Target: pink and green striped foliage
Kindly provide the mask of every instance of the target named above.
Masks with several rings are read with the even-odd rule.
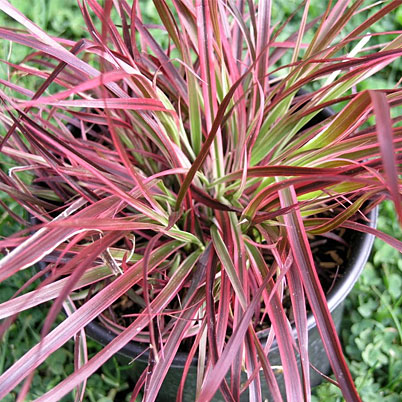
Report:
[[[22,30],[0,28],[0,38],[32,48],[31,55],[19,65],[6,63],[11,73],[0,89],[2,137],[1,152],[14,160],[16,167],[2,174],[0,187],[36,220],[22,232],[0,241],[4,256],[0,263],[1,281],[40,261],[47,263],[39,289],[23,295],[24,289],[0,306],[3,333],[18,312],[55,300],[42,331],[42,341],[19,360],[0,377],[0,400],[25,379],[20,398],[29,390],[32,372],[50,355],[97,318],[118,336],[91,360],[84,359],[73,374],[37,400],[54,402],[76,388],[78,401],[84,394],[80,384],[132,339],[143,344],[153,357],[132,395],[141,392],[145,401],[154,401],[177,351],[188,347],[186,372],[194,356],[198,358],[197,400],[208,401],[220,389],[226,400],[237,400],[244,387],[240,380],[241,370],[246,372],[251,400],[261,400],[260,381],[268,382],[274,401],[282,400],[267,354],[275,338],[280,351],[288,401],[310,400],[305,297],[309,300],[339,387],[348,401],[360,400],[347,366],[317,274],[308,238],[343,227],[376,234],[401,251],[401,242],[357,222],[386,197],[393,200],[402,223],[401,183],[402,163],[402,130],[397,113],[402,103],[400,84],[383,90],[359,91],[360,84],[402,56],[402,32],[369,34],[370,27],[402,4],[402,0],[375,4],[373,9],[361,0],[328,2],[328,7],[319,18],[310,18],[310,0],[305,0],[287,22],[271,20],[275,0],[153,0],[161,25],[146,23],[139,0],[78,0],[90,37],[77,42],[49,36],[5,0],[0,0],[0,10],[20,23]],[[294,341],[282,301],[288,285],[292,289],[291,303],[298,336]],[[348,24],[359,12],[368,15],[364,24],[348,29]],[[63,306],[70,313],[53,331],[51,325]],[[328,106],[338,112],[318,122],[312,119]],[[262,327],[271,330],[268,344],[257,335]],[[26,76],[34,77],[38,88],[25,88]],[[109,314],[112,308],[128,303],[130,309]],[[298,351],[302,357],[302,378],[295,358]],[[371,45],[374,36],[381,37],[383,45]],[[301,19],[295,31],[290,30],[294,18]],[[300,88],[309,88],[308,94],[299,93]],[[178,391],[181,396],[185,377]]]

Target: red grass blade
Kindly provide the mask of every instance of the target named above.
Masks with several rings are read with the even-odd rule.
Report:
[[[398,177],[398,173],[396,155],[395,149],[393,143],[393,131],[389,104],[385,93],[378,91],[369,91],[369,93],[373,103],[374,110],[376,117],[376,129],[382,157],[385,173],[388,179],[389,189],[391,195],[398,215],[400,224],[402,225],[402,201],[400,180]]]
[[[263,256],[257,248],[247,243],[248,254],[250,257],[250,262],[256,271],[261,271],[261,277],[260,282],[264,283],[268,280],[266,287],[268,291],[264,294],[264,302],[276,339],[283,369],[287,401],[298,401],[303,400],[303,391],[300,379],[299,371],[293,346],[294,341],[292,332],[280,298],[278,289],[289,268],[286,263],[283,263],[281,257],[277,254],[275,258],[278,258],[277,264],[272,264],[269,271]],[[273,272],[280,272],[275,283],[272,278]],[[265,368],[268,370],[268,380],[270,377],[269,368]],[[272,391],[276,390],[275,384]]]
[[[390,245],[402,253],[402,242],[387,234],[369,226],[356,222],[352,222],[346,221],[341,224],[341,227],[358,231],[364,233],[368,233],[382,240]],[[306,225],[306,230],[308,230],[308,225],[316,223],[320,225],[321,224],[326,223],[330,220],[324,218],[320,219],[305,219],[304,221]]]
[[[29,292],[21,296],[9,300],[0,304],[0,320],[43,303],[55,299],[59,294],[67,281],[67,277],[55,282],[44,286],[39,289]],[[112,274],[109,267],[105,266],[99,266],[99,267],[88,269],[75,284],[73,290],[76,290],[86,286],[97,282],[112,276]]]
[[[267,75],[269,55],[269,50],[268,46],[270,41],[271,31],[271,0],[263,0],[259,2],[258,7],[257,30],[256,37],[257,35],[256,46],[256,57],[259,59],[256,65],[258,81],[265,94],[267,91],[267,84],[269,76]]]
[[[288,271],[287,275],[289,290],[297,334],[297,339],[299,347],[300,358],[302,373],[303,384],[305,401],[308,402],[311,400],[310,367],[309,363],[308,344],[307,312],[306,310],[305,295],[303,289],[302,281],[295,268],[296,267],[291,267]]]
[[[330,313],[327,305],[325,295],[323,291],[315,268],[312,254],[304,227],[300,211],[296,209],[285,215],[284,218],[291,248],[293,255],[295,264],[302,279],[304,288],[311,307],[316,320],[317,326],[329,359],[332,368],[343,394],[347,401],[361,401],[354,385],[353,380],[343,354],[340,342]],[[280,192],[281,203],[283,207],[296,203],[297,199],[293,186],[288,189],[285,189]]]
[[[164,105],[159,100],[144,98],[128,98],[124,99],[118,98],[111,98],[80,100],[54,100],[43,98],[39,98],[38,100],[28,101],[23,101],[19,104],[22,108],[43,105],[51,105],[63,107],[92,108],[104,108],[128,110],[145,110],[170,112],[174,111],[166,109]]]

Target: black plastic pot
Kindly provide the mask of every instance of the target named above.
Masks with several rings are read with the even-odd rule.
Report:
[[[355,233],[351,245],[352,252],[350,258],[346,263],[344,276],[340,279],[328,295],[327,300],[335,325],[339,331],[343,315],[344,302],[360,275],[368,259],[374,239],[373,235],[362,233]],[[184,364],[187,358],[187,353],[178,352],[170,368],[159,393],[158,401],[170,401],[175,400],[178,387],[182,378]],[[309,341],[309,355],[311,364],[324,374],[329,374],[330,366],[312,314],[308,317]],[[145,369],[147,365],[147,353],[144,353],[145,347],[141,344],[131,342],[119,351],[121,355],[131,360],[135,359],[132,364],[134,377]],[[95,321],[87,325],[86,331],[89,336],[101,344],[106,345],[116,336]],[[195,359],[187,377],[183,400],[190,402],[195,401],[196,367]],[[269,354],[270,365],[276,366],[281,364],[278,348],[274,345]],[[311,369],[311,386],[317,386],[323,379],[315,370]],[[369,216],[370,222],[369,226],[376,227],[378,209],[374,209]],[[263,398],[269,398],[269,392],[262,374],[262,392]],[[249,401],[247,390],[241,395],[241,401]],[[284,383],[278,374],[278,382],[281,389],[284,394]],[[218,401],[225,401],[218,393],[213,400]],[[295,338],[297,337],[294,329]],[[242,380],[246,380],[245,376]]]

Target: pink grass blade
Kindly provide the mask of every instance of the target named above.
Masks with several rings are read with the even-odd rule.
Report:
[[[356,128],[359,121],[367,112],[370,104],[370,98],[368,92],[362,92],[355,97],[349,104],[347,108],[343,109],[336,117],[322,134],[311,141],[301,148],[300,152],[307,150],[322,148],[329,144],[332,146],[337,142],[344,138],[348,135]]]
[[[214,51],[214,43],[220,41],[218,32],[213,27],[217,25],[216,21],[217,11],[217,3],[206,0],[196,0],[197,23],[198,41],[198,48],[200,68],[201,86],[203,96],[204,108],[204,113],[207,133],[211,131],[218,107],[217,96],[217,86],[216,75],[217,63]],[[219,177],[224,173],[223,157],[222,140],[220,128],[218,128],[211,151],[211,157],[214,162],[213,173],[215,177]]]
[[[287,275],[289,290],[297,335],[302,373],[305,402],[311,402],[310,364],[309,366],[308,342],[307,313],[306,309],[305,296],[301,279],[297,272],[296,267],[292,267],[288,270]]]
[[[264,289],[263,285],[256,294],[254,299],[247,308],[239,324],[234,333],[229,340],[220,358],[216,364],[207,375],[201,389],[201,391],[197,399],[199,401],[204,401],[211,400],[215,394],[221,382],[224,378],[226,373],[230,367],[235,356],[235,353],[240,347],[248,327],[250,325],[250,321],[254,312],[254,304],[256,303],[256,299],[260,297]]]
[[[161,207],[147,188],[142,177],[138,174],[134,168],[131,160],[126,149],[123,145],[121,140],[112,123],[110,113],[111,112],[107,111],[108,122],[108,126],[112,136],[113,142],[117,151],[127,170],[130,174],[134,182],[150,205],[155,211],[163,215],[163,212]]]
[[[89,80],[83,82],[77,85],[70,89],[63,91],[57,93],[50,96],[44,96],[40,97],[40,101],[38,101],[39,96],[44,92],[42,91],[35,93],[32,105],[28,103],[31,101],[25,101],[28,102],[25,106],[36,106],[39,104],[45,104],[48,102],[65,99],[73,95],[81,93],[93,89],[97,89],[101,85],[122,80],[131,76],[131,75],[123,71],[111,71],[102,74],[96,77]]]
[[[198,303],[205,301],[205,294],[200,289],[197,291],[202,280],[204,280],[205,272],[212,256],[212,245],[210,243],[200,256],[194,269],[192,280],[190,286],[190,290],[183,302],[183,306],[182,313],[179,320],[175,324],[163,350],[163,355],[160,357],[164,360],[156,365],[149,382],[149,388],[148,397],[151,401],[156,398],[163,379],[176,352],[179,345],[178,339],[183,335],[184,329],[188,324],[182,319],[191,319],[196,310],[189,314],[189,310],[194,309],[188,306],[197,306]],[[193,354],[196,351],[192,347]],[[190,364],[189,360],[186,365]]]
[[[237,217],[233,214],[218,212],[217,217],[220,225],[223,229],[223,240],[227,246],[234,263],[235,269],[242,283],[245,294],[249,300],[251,294],[254,289],[251,289],[246,260],[246,251],[244,239]],[[241,386],[241,368],[244,355],[249,355],[244,361],[249,372],[253,370],[257,364],[257,359],[255,351],[255,346],[249,330],[242,348],[238,352],[235,360],[232,365],[231,372],[231,387],[233,395],[236,401],[240,398]],[[223,293],[219,305],[218,327],[222,345],[225,337],[225,330],[228,326],[229,311],[228,298]],[[258,376],[251,384],[249,391],[250,400],[254,400],[261,392],[260,378]],[[233,328],[236,328],[242,316],[244,310],[240,306],[239,302],[235,300],[234,311]]]
[[[83,328],[81,331],[77,333],[74,337],[74,369],[77,370],[84,365],[85,365],[88,360],[87,341],[85,331]],[[85,380],[80,384],[78,385],[75,391],[75,402],[83,402],[85,394],[86,388],[87,380]],[[76,310],[74,303],[70,297],[68,297],[63,304],[64,310],[68,316],[74,313]]]
[[[250,326],[246,336],[244,348],[246,356],[246,369],[249,373],[253,373],[258,366],[257,354],[255,342],[255,338],[253,338],[254,333],[252,333],[250,328]],[[255,402],[263,400],[262,399],[261,377],[258,374],[251,383],[248,388],[249,394],[249,398],[250,402]],[[239,377],[241,372],[239,369]]]
[[[309,233],[314,234],[320,234],[324,233],[329,232],[340,226],[348,219],[356,215],[359,211],[363,204],[373,196],[372,192],[368,191],[356,200],[349,206],[336,216],[324,224],[316,227],[312,230],[309,230]]]
[[[205,339],[205,334],[206,322],[204,319],[203,321],[193,343],[187,357],[183,370],[183,375],[181,379],[180,383],[176,397],[176,402],[182,401],[183,398],[184,388],[188,373],[196,353],[198,349],[202,349],[202,340]],[[200,365],[204,366],[206,361],[200,362],[200,357],[198,360]],[[202,378],[202,375],[197,375],[197,381]],[[197,396],[197,390],[196,393]]]
[[[294,63],[298,61],[300,49],[303,47],[302,41],[306,28],[306,23],[308,15],[308,13],[310,5],[310,0],[307,0],[305,3],[301,22],[298,30],[298,34],[296,42],[296,44],[293,44],[292,48],[294,48],[294,51],[292,55],[292,59],[291,62]]]
[[[301,277],[305,291],[314,315],[316,319],[317,327],[321,337],[332,368],[344,396],[350,402],[354,401],[359,402],[361,401],[354,385],[353,380],[343,354],[339,338],[327,305],[325,295],[323,291],[315,268],[312,254],[304,227],[300,211],[296,209],[284,216],[285,223],[294,259],[295,264]],[[281,203],[283,207],[297,202],[296,194],[292,186],[279,192]]]
[[[402,253],[402,241],[396,239],[392,236],[385,233],[369,226],[356,222],[344,221],[340,226],[344,228],[359,231],[359,232],[371,234],[387,243],[391,246],[397,250]],[[314,225],[313,229],[314,231],[315,224],[321,225],[327,223],[330,219],[326,218],[314,219],[307,218],[309,219],[305,219],[306,229],[308,231],[310,225]]]
[[[218,349],[216,327],[216,313],[214,295],[214,288],[215,278],[217,271],[217,261],[216,254],[211,253],[206,270],[206,318],[207,326],[208,352],[211,364],[214,365],[219,358],[220,351]],[[234,401],[235,397],[224,378],[220,386],[220,388],[223,396],[226,401]]]
[[[66,107],[89,108],[104,108],[128,110],[135,110],[172,112],[174,111],[166,109],[164,105],[158,100],[146,98],[128,98],[124,99],[118,98],[89,99],[69,100],[54,100],[41,98],[31,101],[20,101],[20,107],[30,107],[44,105]]]
[[[158,14],[162,21],[163,25],[168,32],[169,36],[173,41],[177,49],[181,49],[182,43],[182,32],[180,32],[171,10],[169,6],[165,0],[154,0],[155,9],[157,10]]]
[[[227,6],[230,10],[236,22],[232,31],[233,33],[233,38],[232,45],[235,49],[233,52],[233,56],[239,65],[239,69],[241,68],[242,56],[242,44],[245,43],[248,49],[248,53],[252,59],[252,60],[256,60],[255,40],[251,36],[251,32],[246,23],[247,15],[245,11],[245,1],[242,0],[239,5],[238,5],[233,2],[229,2]],[[255,19],[252,15],[253,21],[253,25],[255,28]],[[236,41],[237,37],[240,40]]]
[[[187,82],[189,101],[189,114],[191,131],[191,142],[195,155],[198,155],[200,151],[202,142],[202,128],[200,102],[200,90],[194,73],[188,68],[187,74],[188,76]],[[191,53],[188,36],[186,32],[183,32],[182,39],[183,43],[182,45],[183,59],[187,66],[191,66]]]
[[[271,31],[271,6],[272,8],[271,0],[261,0],[258,5],[257,28],[256,55],[258,61],[256,65],[258,81],[265,94],[267,92],[268,74],[267,75],[268,68],[269,54],[269,50],[268,45],[270,41]]]
[[[294,341],[292,332],[281,301],[278,292],[279,286],[282,280],[285,276],[289,267],[286,268],[282,261],[277,261],[281,263],[280,273],[275,283],[272,278],[273,274],[278,268],[278,264],[273,264],[269,270],[263,256],[257,248],[251,244],[247,244],[247,249],[251,264],[256,271],[260,271],[261,275],[260,283],[267,283],[266,286],[267,291],[264,295],[264,303],[269,316],[278,346],[282,366],[283,368],[287,401],[298,401],[303,399],[303,389],[301,384],[299,371],[293,346]],[[270,368],[266,367],[264,372],[271,384],[272,382]],[[277,385],[273,384],[273,391],[275,392]]]
[[[109,210],[109,214],[114,213],[109,209],[117,203],[113,197],[109,197],[93,205],[86,208],[75,215],[75,219],[61,220],[55,220],[49,226],[40,229],[7,255],[0,262],[0,279],[3,280],[17,271],[34,264],[53,251],[58,246],[66,240],[76,234],[92,228],[100,228],[96,224],[94,220],[98,215]],[[105,220],[104,230],[116,230],[120,231],[136,229],[152,229],[160,231],[165,229],[156,225],[138,222],[121,222],[114,220]],[[85,201],[82,200],[77,202],[74,208],[84,205]],[[177,237],[181,237],[180,233],[176,233]],[[36,246],[40,241],[41,247]],[[187,236],[184,240],[190,240]],[[84,215],[86,218],[79,218]],[[68,216],[68,212],[64,216]],[[100,223],[103,223],[101,218]]]
[[[281,402],[283,401],[281,393],[279,388],[278,383],[271,366],[269,362],[268,358],[255,332],[253,334],[254,342],[261,366],[264,373],[265,379],[269,389],[274,402]],[[258,376],[260,371],[259,369],[257,374]]]
[[[387,177],[390,193],[394,202],[395,208],[398,215],[400,224],[402,225],[402,201],[400,180],[398,177],[398,164],[396,158],[396,154],[393,142],[393,132],[390,111],[390,107],[385,93],[371,90],[369,92],[373,105],[376,118],[376,129],[382,157],[385,173]]]
[[[230,280],[225,272],[221,272],[221,281],[220,300],[223,301],[219,303],[218,310],[217,331],[217,347],[220,353],[223,349],[225,343],[230,314],[230,303],[226,301],[230,300],[231,294],[231,285]]]
[[[14,19],[24,26],[25,28],[31,32],[43,42],[50,46],[54,47],[59,50],[64,51],[65,49],[54,40],[35,24],[27,18],[17,9],[11,5],[8,1],[4,0],[0,0],[0,9]]]
[[[5,184],[1,182],[0,183],[0,190],[3,192],[7,194],[21,204],[22,203],[29,206],[34,205],[39,205],[45,207],[52,208],[52,204],[49,203],[45,201],[39,200],[39,201],[34,197],[23,192],[10,185]],[[2,175],[1,173],[0,171],[0,175]]]
[[[273,166],[267,165],[265,166],[261,166],[249,167],[247,170],[247,178],[263,177],[286,176],[310,176],[314,177],[326,175],[339,174],[349,169],[345,168],[340,169],[336,168],[321,168],[297,166]],[[217,180],[212,184],[223,182],[231,181],[241,179],[244,171],[237,171],[229,174]]]
[[[67,280],[67,277],[46,285],[36,290],[27,293],[21,296],[9,300],[0,304],[0,320],[43,303],[54,299],[59,295]],[[97,267],[88,269],[75,284],[72,290],[76,290],[112,276],[112,274],[109,267],[105,266],[99,266]]]
[[[203,95],[205,112],[206,125],[208,132],[211,130],[213,120],[214,120],[217,107],[216,96],[215,63],[215,59],[213,51],[213,44],[214,40],[212,23],[211,18],[210,2],[207,0],[196,0],[197,20],[198,42],[201,76],[201,83]]]
[[[329,3],[327,10],[323,17],[319,28],[314,38],[311,42],[309,48],[306,52],[306,55],[310,56],[316,52],[326,48],[337,35],[350,19],[358,8],[363,2],[363,0],[356,0],[352,2],[351,0],[340,0],[335,2],[333,8],[329,10],[331,3]]]

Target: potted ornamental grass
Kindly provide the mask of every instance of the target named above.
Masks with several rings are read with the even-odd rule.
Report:
[[[337,334],[341,306],[368,257],[373,234],[402,251],[402,243],[375,229],[376,208],[383,199],[392,199],[401,223],[402,131],[398,114],[402,101],[400,85],[369,91],[370,80],[402,55],[402,32],[370,33],[371,27],[402,4],[398,1],[368,5],[362,1],[331,1],[319,16],[310,16],[310,1],[304,1],[285,22],[272,19],[275,1],[153,0],[158,22],[146,20],[141,1],[79,0],[88,36],[78,41],[49,36],[5,0],[0,0],[0,10],[18,23],[19,28],[0,28],[0,38],[30,48],[30,54],[18,65],[5,60],[10,75],[1,81],[1,153],[14,161],[11,169],[1,171],[1,189],[26,210],[25,217],[14,217],[26,226],[18,233],[1,240],[0,281],[32,266],[37,268],[30,281],[0,307],[2,335],[22,310],[41,308],[42,303],[53,302],[41,331],[41,341],[0,376],[0,400],[18,386],[20,401],[27,395],[35,369],[67,341],[75,341],[75,371],[37,401],[56,401],[73,391],[76,400],[85,400],[85,380],[116,353],[129,356],[136,381],[131,400],[193,400],[310,401],[311,389],[331,369],[346,401],[360,401]],[[88,360],[86,349],[87,334],[104,344],[102,350]],[[53,325],[63,309],[61,324]],[[36,290],[25,289],[36,282]]]

